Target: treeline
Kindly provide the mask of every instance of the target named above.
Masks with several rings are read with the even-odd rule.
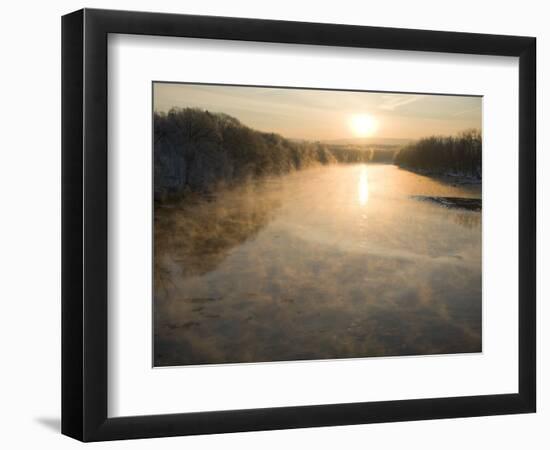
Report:
[[[268,175],[282,174],[312,166],[329,164],[338,162],[347,163],[368,162],[371,158],[373,153],[363,149],[332,146],[317,142],[303,142],[293,141],[276,134],[257,131],[245,126],[235,118],[222,113],[213,113],[193,108],[171,109],[168,113],[154,113],[154,171],[155,199],[162,199],[172,194],[180,194],[187,191],[196,192],[206,192],[217,188]]]
[[[394,163],[401,167],[428,174],[442,175],[465,176],[481,180],[482,172],[482,144],[481,131],[472,128],[454,136],[433,136],[424,138],[401,149],[395,156]]]

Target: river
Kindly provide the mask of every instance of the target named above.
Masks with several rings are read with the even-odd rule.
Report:
[[[433,202],[420,200],[417,196],[433,196],[481,198],[481,185],[454,185],[381,163],[325,166],[271,178],[217,194],[208,199],[192,198],[177,205],[156,206],[155,215],[154,322],[154,362],[155,366],[460,353],[481,352],[481,212],[449,208]]]

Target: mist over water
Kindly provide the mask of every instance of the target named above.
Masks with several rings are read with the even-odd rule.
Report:
[[[420,200],[414,196],[432,196],[481,198],[480,185],[454,186],[389,165],[355,164],[326,166],[269,178],[215,194],[208,198],[192,197],[178,204],[158,205],[155,210],[154,327],[154,362],[156,366],[272,361],[477,352],[481,351],[481,212],[450,208]]]

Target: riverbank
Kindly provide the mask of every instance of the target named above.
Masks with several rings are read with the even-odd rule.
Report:
[[[463,173],[450,172],[444,173],[421,169],[395,164],[400,169],[409,171],[415,173],[419,175],[426,176],[454,186],[469,185],[482,185],[482,176],[473,176]]]

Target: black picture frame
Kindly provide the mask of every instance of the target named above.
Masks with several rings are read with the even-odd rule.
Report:
[[[531,37],[462,33],[234,18],[84,9],[62,17],[62,433],[83,441],[93,441],[308,427],[478,416],[535,412],[536,404],[536,39]],[[107,414],[108,385],[107,374],[107,255],[108,251],[107,202],[107,36],[112,33],[351,47],[490,55],[514,56],[519,58],[519,280],[518,302],[519,314],[519,392],[493,395],[287,407],[109,418]]]

